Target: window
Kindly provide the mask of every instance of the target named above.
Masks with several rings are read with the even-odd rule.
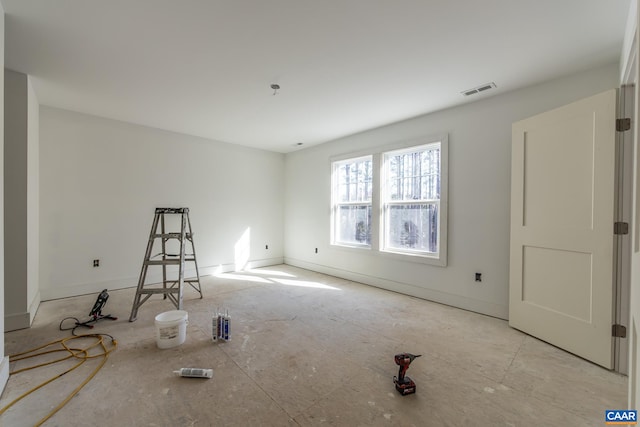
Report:
[[[372,192],[373,188],[372,181],[373,174],[372,165],[372,155],[358,158],[341,161],[333,163],[333,189],[332,193],[334,230],[333,243],[338,244],[361,246],[371,246]]]
[[[448,140],[446,135],[440,137],[408,142],[359,153],[348,158],[332,159],[332,185],[331,244],[338,246],[360,249],[366,248],[385,256],[438,265],[446,265],[447,176]]]
[[[383,158],[383,174],[384,178],[382,195],[383,235],[383,250],[388,251],[424,255],[437,256],[439,249],[439,235],[440,191],[441,187],[440,172],[441,159],[439,142],[421,146],[384,153]]]

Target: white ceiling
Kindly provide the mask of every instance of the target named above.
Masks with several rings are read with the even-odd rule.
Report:
[[[619,60],[631,0],[167,0],[0,0],[6,12],[5,67],[31,75],[39,103],[197,136],[280,152],[288,152],[326,141],[589,68]],[[498,88],[466,99],[459,92],[493,81]],[[278,83],[282,87],[275,96],[270,84]]]

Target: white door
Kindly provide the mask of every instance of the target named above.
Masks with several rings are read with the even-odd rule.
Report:
[[[607,368],[613,368],[612,336],[615,146],[616,90],[614,89],[548,112],[514,123],[512,129],[512,164],[509,325]]]

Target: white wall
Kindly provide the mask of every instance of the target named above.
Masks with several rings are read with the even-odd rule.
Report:
[[[38,200],[39,196],[38,167],[38,137],[39,132],[38,117],[39,106],[28,75],[5,69],[5,91],[4,108],[5,116],[4,173],[5,245],[6,249],[5,254],[5,331],[13,330],[29,327],[36,313],[40,300],[38,274]]]
[[[383,127],[289,154],[286,159],[285,234],[285,262],[291,264],[475,311],[503,318],[508,317],[509,237],[511,129],[513,122],[593,94],[618,86],[618,63],[521,90],[508,93]],[[337,248],[329,245],[330,185],[330,157],[367,148],[442,133],[449,134],[449,181],[448,266],[440,267],[396,260],[362,250]],[[483,282],[474,281],[474,272],[482,272]]]
[[[40,287],[43,300],[136,285],[144,255],[155,207],[189,207],[200,274],[233,270],[235,261],[234,246],[245,232],[250,228],[250,258],[254,266],[280,264],[283,256],[283,217],[284,155],[222,143],[48,107],[40,106]],[[92,268],[92,259],[100,259],[100,267]]]

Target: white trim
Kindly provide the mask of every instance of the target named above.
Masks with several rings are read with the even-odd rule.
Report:
[[[637,0],[632,0],[630,3],[627,22],[621,52],[620,63],[620,67],[621,77],[620,75],[621,84],[630,84],[635,82],[636,53],[637,35]]]
[[[8,332],[31,327],[30,326],[30,314],[27,312],[23,312],[21,313],[5,314],[4,321],[4,332]]]
[[[30,326],[32,324],[39,307],[41,300],[41,295],[39,290],[38,290],[29,308],[29,314],[30,318],[29,322]]]
[[[636,55],[637,49],[636,47],[637,43],[637,37],[634,36],[632,43],[632,49],[629,53],[629,58],[625,65],[625,69],[622,69],[621,84],[634,84],[636,80],[636,75],[637,59]]]
[[[10,367],[9,366],[9,357],[5,355],[0,363],[0,393],[1,395],[5,388],[9,378]]]
[[[4,332],[14,331],[31,327],[31,323],[32,324],[40,304],[40,294],[39,290],[31,303],[28,312],[5,314],[4,321]]]
[[[46,301],[56,299],[89,294],[98,293],[105,289],[112,290],[136,287],[140,276],[131,276],[125,278],[109,280],[100,282],[83,283],[65,287],[46,289],[41,289],[41,295],[42,301]],[[212,266],[200,267],[199,272],[201,277],[223,273],[236,271],[235,263],[229,263]],[[275,257],[248,261],[244,268],[249,269],[283,264],[283,257]],[[162,281],[162,274],[159,272],[154,274],[147,274],[146,284],[158,283]],[[185,278],[195,276],[195,269],[185,269]]]
[[[339,226],[337,218],[341,206],[369,207],[372,210],[371,215],[373,219],[373,204],[374,185],[373,178],[370,184],[372,189],[372,200],[342,202],[344,201],[337,200],[339,191],[340,184],[337,177],[338,172],[343,165],[353,163],[360,163],[365,164],[370,161],[372,165],[372,176],[376,175],[373,168],[373,155],[370,153],[354,157],[348,157],[332,160],[330,163],[331,173],[330,177],[331,181],[330,202],[330,245],[343,246],[370,249],[371,244],[360,244],[352,242],[340,241],[337,230]]]
[[[406,148],[421,146],[444,141],[446,138],[448,141],[448,135],[445,131],[441,133],[435,133],[403,140],[375,146],[370,148],[353,151],[341,154],[334,155],[329,158],[331,164],[337,161],[351,159],[356,159],[377,153],[381,153],[398,150]]]
[[[499,305],[494,303],[425,288],[405,283],[388,280],[376,277],[335,268],[320,264],[313,263],[289,257],[285,257],[284,262],[285,264],[325,274],[399,293],[471,311],[505,320],[508,320],[508,305]]]
[[[447,263],[447,236],[448,202],[448,133],[439,133],[383,145],[364,150],[360,150],[329,157],[329,167],[331,172],[329,245],[335,248],[354,251],[366,250],[378,255],[401,260],[445,267]],[[381,196],[382,191],[384,168],[383,156],[390,153],[399,152],[415,148],[427,147],[433,144],[440,144],[440,173],[441,187],[438,214],[438,224],[440,228],[440,237],[437,253],[420,253],[383,249],[381,245],[384,226],[382,219],[383,201]],[[373,189],[372,196],[371,229],[378,232],[372,232],[370,245],[349,244],[336,241],[335,220],[336,207],[335,196],[337,192],[335,176],[336,166],[345,161],[356,161],[368,157],[372,158],[374,172],[372,181]]]

